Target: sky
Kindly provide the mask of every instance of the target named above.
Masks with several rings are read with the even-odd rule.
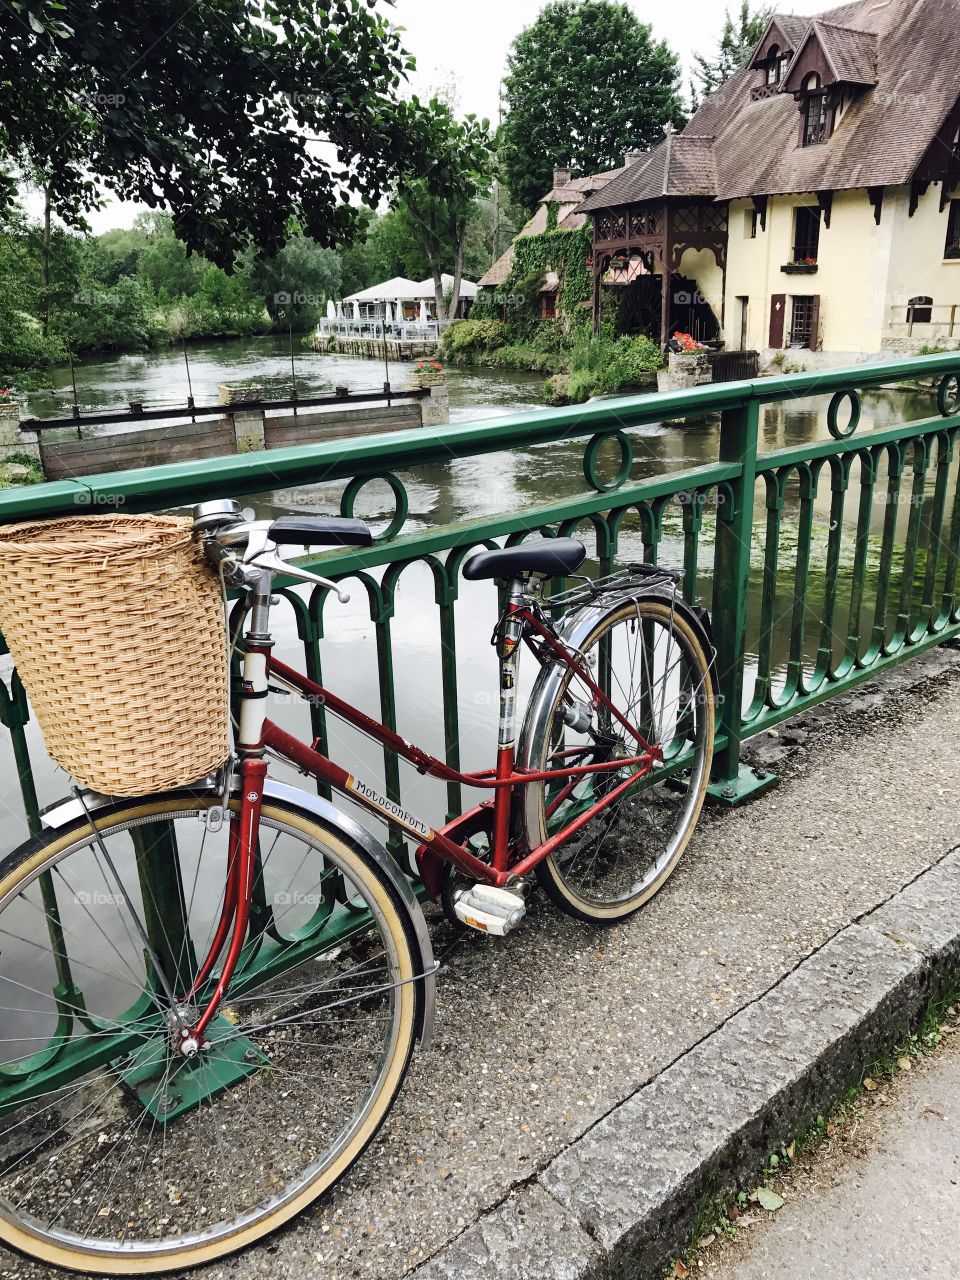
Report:
[[[405,28],[404,46],[417,58],[417,71],[411,87],[420,95],[452,82],[456,88],[458,110],[497,121],[499,85],[509,47],[516,34],[535,20],[544,0],[398,0],[392,5],[380,0],[380,7],[392,16],[394,23]],[[682,59],[685,91],[694,52],[712,52],[720,38],[726,5],[720,0],[630,0],[630,6],[641,20],[651,25],[656,38],[665,40]],[[118,226],[130,227],[141,206],[114,203],[89,218],[96,233]],[[829,0],[787,0],[784,11],[810,15],[829,7]],[[739,0],[730,0],[730,8],[739,9]]]

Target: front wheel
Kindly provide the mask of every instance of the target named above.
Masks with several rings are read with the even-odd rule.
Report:
[[[368,855],[308,813],[271,797],[263,803],[257,878],[247,943],[224,1002],[208,1030],[209,1045],[191,1060],[178,1053],[178,1028],[191,1023],[217,975],[217,968],[194,999],[188,993],[216,930],[226,876],[229,826],[209,817],[217,796],[183,794],[117,804],[96,814],[99,840],[85,820],[32,841],[0,864],[0,994],[4,1031],[0,1054],[0,1242],[56,1266],[104,1274],[153,1273],[194,1266],[237,1251],[286,1222],[342,1176],[374,1136],[398,1092],[412,1053],[423,990],[410,919],[390,879]],[[165,976],[161,981],[139,930],[142,925]]]
[[[714,738],[714,698],[710,666],[700,633],[683,605],[666,599],[639,597],[603,609],[590,606],[565,638],[578,649],[596,684],[648,744],[658,746],[664,757],[637,783],[587,821],[535,868],[540,884],[558,907],[581,919],[610,921],[628,916],[649,900],[667,881],[687,847],[701,811],[709,780]],[[526,803],[527,840],[534,849],[585,814],[631,774],[631,767],[617,768],[616,761],[638,754],[637,741],[571,668],[547,668],[532,696],[521,754],[524,765],[538,772],[594,764],[609,764],[609,769],[582,777],[529,785]]]

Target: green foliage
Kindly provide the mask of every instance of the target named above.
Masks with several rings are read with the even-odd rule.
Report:
[[[598,394],[612,394],[625,389],[649,384],[658,369],[663,368],[664,358],[658,345],[646,336],[630,337],[624,336],[614,340],[603,334],[597,335],[584,327],[575,334],[569,362],[569,375],[553,380],[548,385],[548,398],[557,403],[580,403]]]
[[[69,301],[51,313],[49,336],[60,341],[64,349],[77,353],[87,351],[120,350],[129,351],[144,350],[155,344],[164,331],[150,291],[138,277],[124,276],[113,286],[88,286],[77,290]]]
[[[360,220],[360,202],[374,208],[400,176],[429,174],[440,195],[450,179],[443,165],[431,168],[440,142],[430,108],[402,95],[404,77],[415,64],[401,47],[399,33],[373,5],[329,0],[143,0],[134,5],[107,0],[12,0],[0,9],[4,72],[0,80],[0,162],[39,176],[57,216],[76,229],[98,201],[98,183],[119,198],[171,209],[178,238],[228,271],[249,242],[271,255],[282,248],[291,219],[322,246],[350,240]],[[0,180],[0,213],[15,200],[13,174]]]
[[[718,48],[713,55],[695,54],[691,92],[693,109],[696,110],[700,100],[711,95],[749,61],[764,33],[774,10],[768,6],[762,6],[754,11],[751,6],[751,0],[741,0],[740,13],[735,22],[728,9],[725,13],[725,21]]]
[[[453,321],[444,335],[443,350],[445,356],[453,359],[473,355],[505,345],[508,332],[507,326],[496,319],[472,319]]]
[[[43,483],[45,478],[41,467],[37,460],[28,454],[15,452],[7,455],[0,463],[0,489]]]
[[[519,237],[514,244],[514,261],[508,281],[494,295],[494,300],[508,307],[508,322],[513,332],[519,336],[528,335],[539,323],[539,292],[548,271],[554,272],[561,278],[556,305],[561,325],[570,328],[582,313],[582,305],[590,300],[592,292],[591,273],[585,262],[592,252],[592,237],[590,228],[586,226],[576,230],[552,230],[537,235]]]
[[[427,273],[434,278],[438,316],[454,315],[458,304],[467,231],[477,198],[488,189],[492,172],[491,142],[488,122],[469,115],[461,122],[457,120],[449,106],[435,98],[424,109],[432,133],[437,140],[432,172],[428,176],[403,182],[395,192],[395,214],[403,230],[427,266]],[[443,298],[441,278],[445,265],[452,257],[454,285],[450,300]]]
[[[541,11],[536,21],[516,38],[509,53],[504,86],[505,118],[498,137],[498,153],[504,181],[520,204],[530,210],[552,186],[553,168],[571,165],[578,174],[602,171],[622,164],[625,151],[646,149],[659,141],[668,122],[680,127],[685,120],[680,97],[680,64],[665,42],[654,40],[650,26],[641,22],[627,4],[604,0],[551,0]]]

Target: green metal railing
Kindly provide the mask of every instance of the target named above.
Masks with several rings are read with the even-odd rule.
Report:
[[[0,522],[110,510],[166,510],[213,497],[250,495],[295,484],[322,485],[325,500],[335,494],[342,514],[352,514],[367,484],[386,481],[395,507],[373,548],[346,550],[311,559],[332,578],[360,581],[370,613],[376,658],[375,699],[384,723],[397,729],[404,656],[395,634],[404,621],[403,575],[414,565],[427,565],[435,607],[443,749],[451,766],[461,767],[462,685],[457,653],[464,618],[478,597],[462,597],[461,564],[473,548],[542,533],[583,536],[600,573],[610,572],[640,544],[645,559],[682,569],[685,595],[712,608],[719,704],[713,795],[732,804],[770,782],[742,765],[740,748],[747,739],[884,669],[960,633],[957,573],[960,548],[960,353],[852,370],[733,383],[454,426],[65,481],[0,493]],[[428,528],[410,516],[408,486],[421,470],[536,445],[553,447],[580,475],[571,493],[526,509]],[[92,1061],[123,1061],[140,1043],[132,1032],[98,1043],[68,1019],[45,1049],[15,1071],[0,1070],[0,1115],[37,1093],[83,1074]],[[718,457],[701,465],[638,479],[637,428],[666,421],[697,421],[720,414]],[[19,785],[10,778],[3,800],[18,792],[29,831],[40,829],[36,750],[40,749],[22,684],[14,670],[0,685],[0,720],[8,732]],[[763,408],[799,398],[817,397],[825,404],[829,439],[759,453]],[[929,417],[860,431],[861,390],[933,377]],[[328,592],[282,584],[310,676],[322,680]],[[403,803],[406,778],[395,755],[383,753],[383,785],[392,799]],[[169,854],[160,850],[144,873],[164,883],[174,872]],[[310,705],[311,730],[324,745],[330,733],[323,706]],[[449,817],[460,812],[465,797],[450,783],[444,797]],[[331,943],[323,925],[302,943],[306,954]],[[387,845],[402,862],[408,854],[399,831],[390,830]],[[149,899],[163,904],[169,884],[152,883]],[[235,1064],[224,1063],[224,1082],[236,1078]],[[148,1057],[140,1073],[152,1078],[154,1062]]]
[[[118,509],[129,512],[168,509],[211,497],[244,495],[296,484],[335,486],[343,514],[352,514],[362,491],[372,480],[387,481],[396,509],[373,548],[332,553],[311,560],[335,578],[359,577],[367,593],[375,638],[380,713],[391,728],[397,721],[397,682],[392,635],[401,576],[410,565],[424,562],[432,573],[439,633],[444,742],[449,763],[460,764],[456,627],[463,560],[475,546],[512,543],[538,532],[584,536],[601,573],[616,567],[623,528],[638,525],[645,558],[655,563],[666,545],[681,545],[685,593],[712,609],[720,705],[713,793],[734,803],[764,782],[740,764],[743,741],[894,663],[957,634],[960,624],[956,586],[960,527],[957,438],[960,427],[960,353],[852,369],[724,384],[450,426],[90,477],[0,493],[0,522]],[[582,444],[582,483],[577,493],[535,506],[453,525],[410,530],[406,476],[473,457],[538,445],[572,446]],[[636,480],[634,427],[702,418],[721,415],[717,461]],[[826,404],[830,438],[761,455],[758,449],[762,408],[813,395]],[[862,390],[934,378],[930,417],[869,431],[859,430]],[[15,672],[7,685],[0,681],[0,718],[10,735],[29,827],[38,829],[38,807],[27,734],[29,707]],[[306,597],[287,589],[310,673],[320,676],[325,592]],[[400,766],[386,754],[382,769],[390,797],[402,802]],[[312,728],[323,742],[328,732],[323,707],[311,708]],[[461,793],[453,783],[446,789],[449,813],[460,811]]]

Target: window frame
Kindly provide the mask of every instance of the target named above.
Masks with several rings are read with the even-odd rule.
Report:
[[[819,259],[819,249],[822,220],[822,212],[819,206],[801,205],[794,208],[792,259],[793,263],[801,263],[809,259],[816,263]],[[802,224],[807,224],[808,235],[801,239]]]
[[[819,336],[814,330],[814,325],[818,317],[818,295],[791,295],[790,328],[788,348],[816,350],[816,343]],[[803,309],[806,313],[802,322],[798,321],[798,313]],[[805,339],[798,342],[798,337]]]

